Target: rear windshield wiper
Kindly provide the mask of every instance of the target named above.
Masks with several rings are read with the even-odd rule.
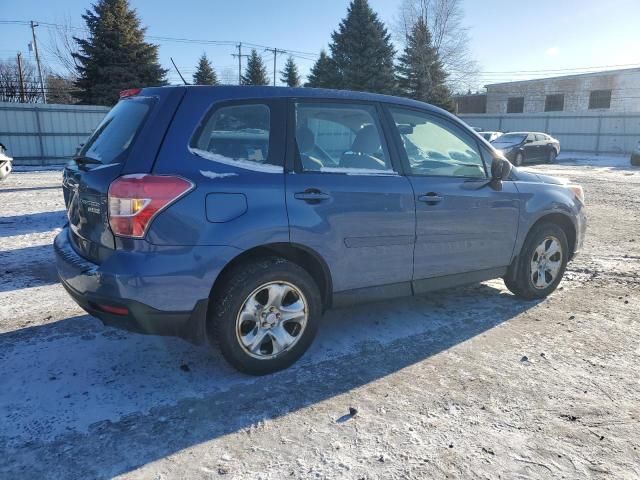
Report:
[[[94,158],[86,156],[81,155],[79,156],[74,156],[73,159],[80,167],[80,165],[97,164],[102,164],[102,162]]]

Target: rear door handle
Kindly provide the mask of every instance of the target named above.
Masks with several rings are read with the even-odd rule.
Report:
[[[445,199],[437,194],[438,193],[432,192],[427,193],[427,194],[419,196],[418,199],[419,201],[427,203],[427,205],[435,205],[443,201]]]
[[[317,203],[331,198],[330,195],[319,190],[315,189],[308,189],[303,192],[298,192],[294,194],[294,198],[305,201],[309,203]]]

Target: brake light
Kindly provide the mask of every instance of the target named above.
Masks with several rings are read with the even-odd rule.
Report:
[[[115,235],[123,237],[143,238],[153,218],[164,209],[195,187],[191,182],[183,178],[175,176],[164,176],[144,174],[119,176],[110,186],[108,193],[108,210],[110,227]]]
[[[104,304],[96,304],[97,307],[101,310],[107,313],[114,314],[114,315],[125,316],[129,314],[129,312],[128,308]]]
[[[119,97],[120,99],[138,95],[141,91],[143,89],[139,88],[133,88],[131,89],[127,89],[120,91]]]

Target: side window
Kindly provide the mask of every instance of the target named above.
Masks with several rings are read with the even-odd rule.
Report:
[[[295,107],[295,135],[299,165],[303,172],[315,171],[337,173],[365,173],[372,170],[384,173],[394,173],[385,149],[375,107],[367,105],[315,102],[296,102]]]
[[[224,163],[232,162],[236,164],[249,163],[254,164],[274,165],[278,162],[269,162],[270,108],[265,104],[240,104],[221,107],[213,110],[195,135],[190,145],[192,152],[205,158]]]
[[[536,138],[535,134],[531,133],[530,132],[527,136],[526,140],[532,142],[536,141]]]
[[[546,140],[546,136],[543,134],[535,134],[535,140],[538,141],[544,141]]]
[[[486,174],[484,164],[476,143],[472,139],[467,137],[453,125],[432,115],[404,109],[391,108],[390,111],[403,143],[412,175],[445,176],[486,178]]]

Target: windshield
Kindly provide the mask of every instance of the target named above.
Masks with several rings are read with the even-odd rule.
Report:
[[[79,152],[77,157],[87,157],[103,164],[115,163],[119,161],[121,156],[130,146],[141,126],[152,104],[153,100],[141,97],[121,100],[104,118]]]
[[[526,138],[526,134],[504,134],[492,142],[495,146],[497,144],[508,145],[513,145],[521,143]]]

